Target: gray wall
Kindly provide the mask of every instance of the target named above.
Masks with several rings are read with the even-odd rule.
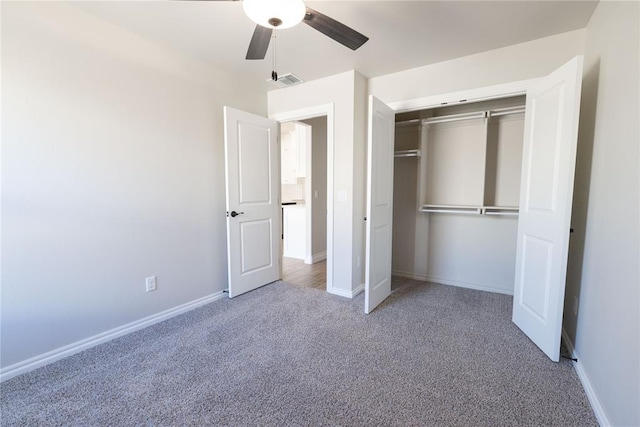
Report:
[[[2,368],[222,290],[226,283],[222,106],[226,104],[263,115],[267,101],[258,90],[236,85],[233,79],[60,3],[2,3],[2,219],[1,302]],[[573,222],[564,327],[575,346],[579,369],[585,374],[606,418],[616,425],[640,425],[639,310],[639,266],[638,65],[638,3],[601,2],[586,30],[586,59]],[[368,81],[369,91],[389,102],[544,75],[581,50],[582,30]],[[353,89],[345,102],[337,103],[336,113],[351,123],[338,123],[339,148],[362,131],[353,129],[354,114],[366,111],[353,103]],[[321,95],[309,100],[307,91],[289,105],[291,90],[274,95],[274,113],[334,101]],[[363,170],[351,151],[340,154],[357,176]],[[144,293],[144,276],[158,275],[158,291]],[[346,188],[339,179],[335,188],[361,192],[362,185]],[[469,64],[478,66],[484,73],[469,73]],[[579,300],[578,316],[573,315],[574,296]],[[348,172],[340,162],[340,177]],[[359,217],[357,209],[352,210],[351,219]]]
[[[203,297],[214,295],[226,287],[226,236],[222,107],[226,104],[265,115],[267,97],[228,76],[90,16],[63,2],[2,2],[2,162],[1,359],[3,368]],[[145,293],[145,277],[157,275],[157,291]]]
[[[301,121],[312,126],[312,194],[308,196],[312,199],[312,252],[313,256],[326,252],[327,218],[327,118],[325,116]],[[318,195],[316,199],[315,195],[316,190]]]
[[[364,159],[360,154],[366,146],[365,139],[365,128],[359,126],[361,120],[355,116],[367,115],[364,100],[356,99],[357,88],[361,86],[364,78],[353,70],[328,77],[273,91],[268,92],[268,107],[269,115],[277,118],[288,113],[305,111],[330,105],[333,115],[333,123],[328,124],[330,134],[334,141],[332,180],[334,200],[330,206],[332,223],[331,240],[334,244],[331,262],[327,272],[330,293],[350,297],[361,284],[361,270],[358,266],[358,260],[361,256],[363,235],[362,216],[364,205],[363,185],[365,168]],[[358,227],[354,226],[354,218],[360,218]]]
[[[572,225],[575,230],[571,241],[565,307],[564,328],[575,347],[578,366],[589,382],[605,416],[615,426],[640,426],[640,325],[639,176],[639,96],[640,8],[637,2],[600,2],[587,27],[584,73]],[[574,314],[574,300],[578,298],[578,313]]]

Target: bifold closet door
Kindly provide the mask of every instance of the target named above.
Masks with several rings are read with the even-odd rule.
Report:
[[[582,57],[577,57],[535,84],[527,93],[520,201],[513,308],[513,320],[525,333],[553,361],[559,361],[560,350],[561,325],[563,312],[574,176],[582,70]]]
[[[368,150],[366,241],[365,287],[365,313],[369,313],[390,295],[391,289],[391,275],[393,196],[394,144],[395,112],[381,101],[370,95],[369,104]]]

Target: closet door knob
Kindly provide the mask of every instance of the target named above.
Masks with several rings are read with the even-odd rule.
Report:
[[[235,217],[239,215],[243,215],[245,213],[243,212],[239,212],[233,211],[230,213],[231,217]]]

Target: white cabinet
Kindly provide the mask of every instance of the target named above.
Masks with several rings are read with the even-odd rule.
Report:
[[[281,180],[282,184],[297,184],[298,170],[299,165],[298,162],[298,150],[295,132],[286,132],[281,135]]]
[[[291,130],[281,132],[281,180],[282,184],[298,184],[297,179],[306,177],[307,151],[307,139],[310,138],[309,127],[298,123],[294,123]]]
[[[307,153],[307,127],[297,126],[296,127],[296,136],[295,134],[296,145],[297,153],[296,151],[295,161],[297,166],[296,171],[298,178],[302,178],[306,177]]]
[[[295,205],[289,205],[283,206],[283,256],[286,257],[300,259],[305,259],[306,241],[306,212],[304,203]]]

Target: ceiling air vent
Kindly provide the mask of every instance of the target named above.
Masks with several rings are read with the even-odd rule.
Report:
[[[303,82],[303,80],[291,73],[287,73],[287,74],[280,75],[278,76],[278,80],[274,82],[270,79],[266,80],[275,83],[279,88],[291,86]]]

